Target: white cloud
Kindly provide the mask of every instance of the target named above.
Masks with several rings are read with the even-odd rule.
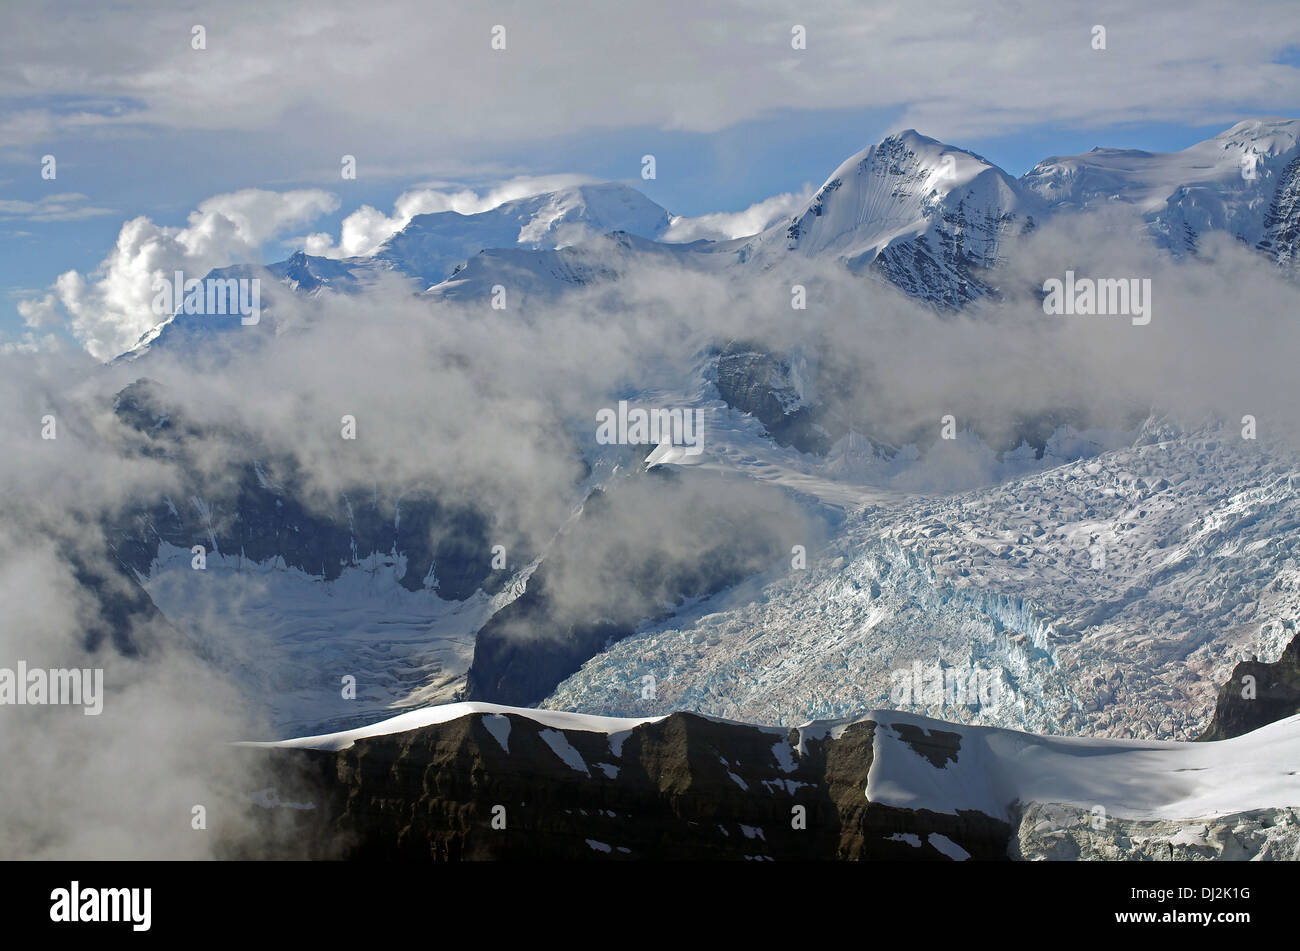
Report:
[[[46,334],[39,336],[29,331],[23,334],[19,339],[10,341],[0,339],[0,354],[5,355],[15,354],[56,353],[63,350],[64,344],[60,338],[53,334]]]
[[[308,235],[302,242],[306,253],[327,257],[338,258],[371,255],[391,236],[404,228],[415,215],[451,211],[466,215],[477,214],[513,200],[580,184],[589,180],[577,175],[555,175],[551,176],[520,176],[501,183],[481,193],[465,188],[453,190],[430,188],[407,190],[396,199],[392,214],[388,215],[369,205],[364,205],[343,220],[337,244],[326,232]]]
[[[15,19],[0,39],[0,97],[30,97],[34,104],[0,121],[0,141],[15,145],[147,124],[174,130],[276,130],[285,150],[319,165],[321,154],[357,153],[364,168],[466,156],[467,147],[538,140],[604,128],[676,129],[709,132],[783,111],[867,108],[899,109],[906,124],[946,139],[997,134],[1048,122],[1067,126],[1162,121],[1228,124],[1246,112],[1271,113],[1300,98],[1300,69],[1273,63],[1285,49],[1300,45],[1300,23],[1291,0],[1189,0],[1135,5],[1128,0],[1095,0],[1078,16],[1025,0],[931,0],[921,9],[911,0],[835,0],[800,10],[778,0],[709,5],[686,0],[665,0],[649,18],[641,8],[558,0],[543,7],[506,1],[488,19],[474,6],[432,9],[416,0],[377,0],[360,8],[339,0],[315,2],[308,18],[297,7],[233,0],[209,26],[207,50],[189,48],[192,14],[158,0],[111,11],[86,1],[46,6],[37,16]],[[91,92],[134,104],[116,113],[47,109],[37,97]],[[507,26],[507,49],[490,49],[491,24]],[[807,49],[791,49],[792,24],[807,26]],[[1091,49],[1093,24],[1108,28],[1106,50]]]
[[[62,318],[58,311],[56,296],[52,293],[47,293],[41,297],[17,301],[16,308],[27,327],[38,329],[52,326],[61,322]]]
[[[711,213],[695,217],[678,216],[673,218],[663,240],[670,242],[688,242],[700,239],[723,240],[757,234],[781,219],[795,215],[811,197],[815,189],[806,183],[800,192],[783,193],[756,203],[741,211]]]
[[[0,200],[0,219],[16,219],[36,222],[43,221],[52,221],[75,220],[114,213],[111,209],[85,204],[88,200],[86,195],[78,193],[62,193],[43,197],[35,201],[17,200]]]
[[[154,280],[181,269],[187,276],[202,277],[213,268],[245,261],[260,263],[260,249],[265,242],[337,208],[337,197],[316,189],[281,192],[247,189],[206,199],[189,216],[185,227],[162,226],[143,216],[127,221],[121,228],[114,248],[90,276],[72,270],[60,274],[46,297],[18,302],[18,310],[30,327],[44,326],[55,319],[54,298],[69,316],[71,332],[95,358],[108,359],[129,348],[161,319],[152,310]]]

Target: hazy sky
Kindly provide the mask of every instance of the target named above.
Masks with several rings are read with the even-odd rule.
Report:
[[[819,185],[846,156],[905,126],[979,152],[1018,176],[1039,159],[1102,145],[1168,150],[1186,147],[1248,116],[1293,114],[1300,99],[1300,12],[1293,0],[1132,4],[1126,0],[1044,5],[1015,0],[791,3],[672,1],[647,5],[557,2],[458,4],[382,1],[363,5],[321,2],[302,9],[239,1],[180,9],[159,1],[114,8],[93,2],[11,5],[0,17],[0,342],[61,331],[48,314],[29,310],[27,328],[16,304],[41,297],[64,271],[94,272],[137,216],[156,229],[196,228],[225,255],[280,259],[311,233],[338,234],[341,220],[365,203],[390,214],[397,197],[418,186],[489,193],[500,183],[524,176],[570,175],[632,182],[674,213],[739,212],[767,198]],[[206,200],[254,188],[298,196],[242,204],[232,226],[230,200],[216,200],[194,220]],[[338,164],[344,154],[357,156],[357,180],[341,181]],[[657,158],[657,180],[640,180],[640,157],[649,152]],[[791,48],[793,26],[806,27],[806,50]],[[40,177],[45,154],[56,157],[57,178]],[[1093,26],[1106,27],[1106,50],[1093,50]],[[505,26],[505,50],[491,48],[496,25]],[[206,49],[193,49],[194,26],[204,27]],[[212,238],[224,226],[235,232],[228,242]]]

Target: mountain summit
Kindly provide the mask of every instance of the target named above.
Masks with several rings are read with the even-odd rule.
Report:
[[[998,167],[972,152],[951,146],[908,129],[858,153],[840,165],[791,223],[775,226],[758,239],[769,251],[774,245],[784,251],[808,257],[834,257],[856,273],[873,267],[891,282],[913,296],[946,306],[958,306],[988,291],[978,273],[997,264],[1002,237],[1034,226],[1034,216],[1041,216],[1043,203]]]
[[[1294,226],[1287,240],[1285,223],[1268,219],[1274,196],[1297,189],[1297,157],[1300,153],[1300,120],[1272,118],[1242,121],[1214,137],[1177,152],[1165,153],[1128,149],[1096,148],[1082,155],[1046,158],[1025,175],[1021,183],[1048,203],[1054,213],[1093,208],[1110,203],[1130,205],[1146,219],[1154,236],[1177,253],[1194,251],[1199,237],[1209,231],[1226,231],[1253,246],[1270,239],[1269,250],[1277,260],[1290,260],[1295,254]]]

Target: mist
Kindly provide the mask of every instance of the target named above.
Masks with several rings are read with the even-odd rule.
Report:
[[[227,744],[266,733],[268,721],[214,659],[215,647],[150,610],[130,577],[116,567],[105,525],[183,487],[187,468],[216,488],[253,460],[300,489],[302,503],[328,513],[342,494],[425,490],[487,514],[495,543],[543,558],[597,484],[615,485],[598,543],[561,559],[547,585],[560,613],[574,619],[624,611],[630,619],[658,611],[671,588],[660,581],[725,561],[739,574],[783,569],[793,546],[817,539],[822,512],[778,488],[741,485],[684,467],[677,479],[649,479],[636,465],[653,447],[602,447],[595,442],[597,412],[624,399],[671,409],[705,401],[711,413],[729,413],[699,381],[717,347],[735,339],[812,361],[821,397],[854,429],[896,446],[914,445],[931,467],[925,480],[900,486],[957,488],[993,477],[934,440],[944,414],[984,435],[1015,432],[1014,420],[1068,410],[1074,423],[1127,432],[1152,413],[1190,428],[1253,415],[1262,438],[1297,446],[1295,354],[1300,351],[1293,282],[1256,253],[1229,238],[1208,237],[1196,256],[1176,259],[1111,215],[1079,215],[1010,241],[994,281],[1004,292],[956,314],[934,311],[869,277],[809,261],[757,276],[630,262],[614,281],[496,311],[485,301],[430,300],[394,277],[358,295],[269,292],[270,318],[247,333],[215,333],[184,353],[158,349],[140,360],[101,365],[80,357],[12,353],[0,357],[0,587],[7,609],[0,623],[0,665],[104,668],[106,696],[101,717],[53,706],[0,708],[0,758],[19,767],[0,773],[0,855],[7,857],[209,857],[250,830],[248,794],[267,784]],[[1151,280],[1152,320],[1141,327],[1124,318],[1045,315],[1041,285],[1066,272]],[[183,439],[160,443],[113,413],[114,394],[141,377],[151,379]],[[221,829],[192,828],[197,805],[223,818]],[[808,309],[791,310],[790,285],[808,287]],[[344,416],[355,418],[356,439],[341,438]],[[41,438],[46,416],[54,416],[57,438]]]

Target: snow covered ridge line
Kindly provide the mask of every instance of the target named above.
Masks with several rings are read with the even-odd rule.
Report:
[[[1300,747],[1300,714],[1228,740],[1190,743],[1070,738],[962,725],[885,709],[841,719],[815,721],[796,729],[756,725],[682,711],[655,718],[587,716],[490,704],[464,703],[421,710],[349,733],[257,744],[276,770],[275,802],[312,802],[317,808],[282,812],[293,841],[341,858],[484,859],[763,859],[895,860],[938,859],[1300,859],[1300,785],[1294,766]],[[410,814],[430,817],[412,825]]]
[[[1048,157],[1018,179],[976,154],[905,129],[849,157],[794,214],[771,220],[757,233],[724,239],[721,235],[680,243],[669,235],[679,220],[630,186],[609,183],[550,191],[468,214],[449,211],[414,215],[376,247],[367,242],[354,256],[322,257],[303,249],[265,268],[273,282],[299,292],[358,293],[390,274],[409,278],[435,299],[467,301],[490,297],[498,310],[509,299],[550,299],[580,287],[618,280],[635,261],[697,269],[702,273],[752,276],[808,258],[839,262],[854,274],[873,273],[913,298],[949,310],[998,293],[996,268],[1011,262],[1007,241],[1022,238],[1050,220],[1105,208],[1127,208],[1134,227],[1175,256],[1194,255],[1206,235],[1229,234],[1286,269],[1300,261],[1297,198],[1300,194],[1300,119],[1251,119],[1177,153],[1097,148],[1081,155]],[[183,346],[194,328],[185,315],[214,312],[206,304],[201,311],[182,311],[142,335],[122,354],[133,360],[156,347]],[[210,278],[241,278],[254,273],[245,264],[211,271]],[[1120,280],[1134,299],[1133,278],[1114,276],[1097,282]],[[1127,314],[1145,323],[1150,314],[1135,308]],[[183,288],[169,292],[176,306],[186,297]],[[308,238],[311,251],[341,252],[340,248],[322,248]],[[1098,287],[1093,301],[1107,297],[1107,287]]]
[[[778,726],[761,726],[690,714],[703,720],[772,735],[771,754],[786,773],[796,769],[810,742],[835,741],[864,724],[874,726],[873,750],[864,780],[868,801],[895,808],[955,815],[970,811],[1013,825],[1032,803],[1074,807],[1101,821],[1189,821],[1266,810],[1286,810],[1300,804],[1300,779],[1294,767],[1300,759],[1300,714],[1231,739],[1208,742],[1142,741],[1038,735],[991,727],[966,726],[893,710],[874,710],[852,718],[809,722],[793,730]],[[474,715],[493,718],[489,727],[508,750],[509,717],[523,718],[555,731],[608,735],[611,750],[639,728],[670,717],[623,718],[586,715],[482,703],[459,703],[416,710],[360,729],[318,736],[239,745],[275,749],[347,750],[356,740],[412,731]],[[589,764],[575,760],[564,747],[569,767],[590,775]]]
[[[243,742],[236,745],[259,748],[342,750],[351,747],[356,740],[410,731],[476,714],[489,715],[511,714],[524,717],[553,729],[603,733],[611,736],[628,732],[641,724],[658,722],[663,716],[638,718],[606,717],[509,706],[483,702],[471,701],[422,708],[363,727],[343,732],[265,742]]]
[[[16,669],[0,668],[0,705],[81,705],[85,716],[98,716],[103,710],[103,668],[53,668],[28,668],[26,661],[19,661]]]

